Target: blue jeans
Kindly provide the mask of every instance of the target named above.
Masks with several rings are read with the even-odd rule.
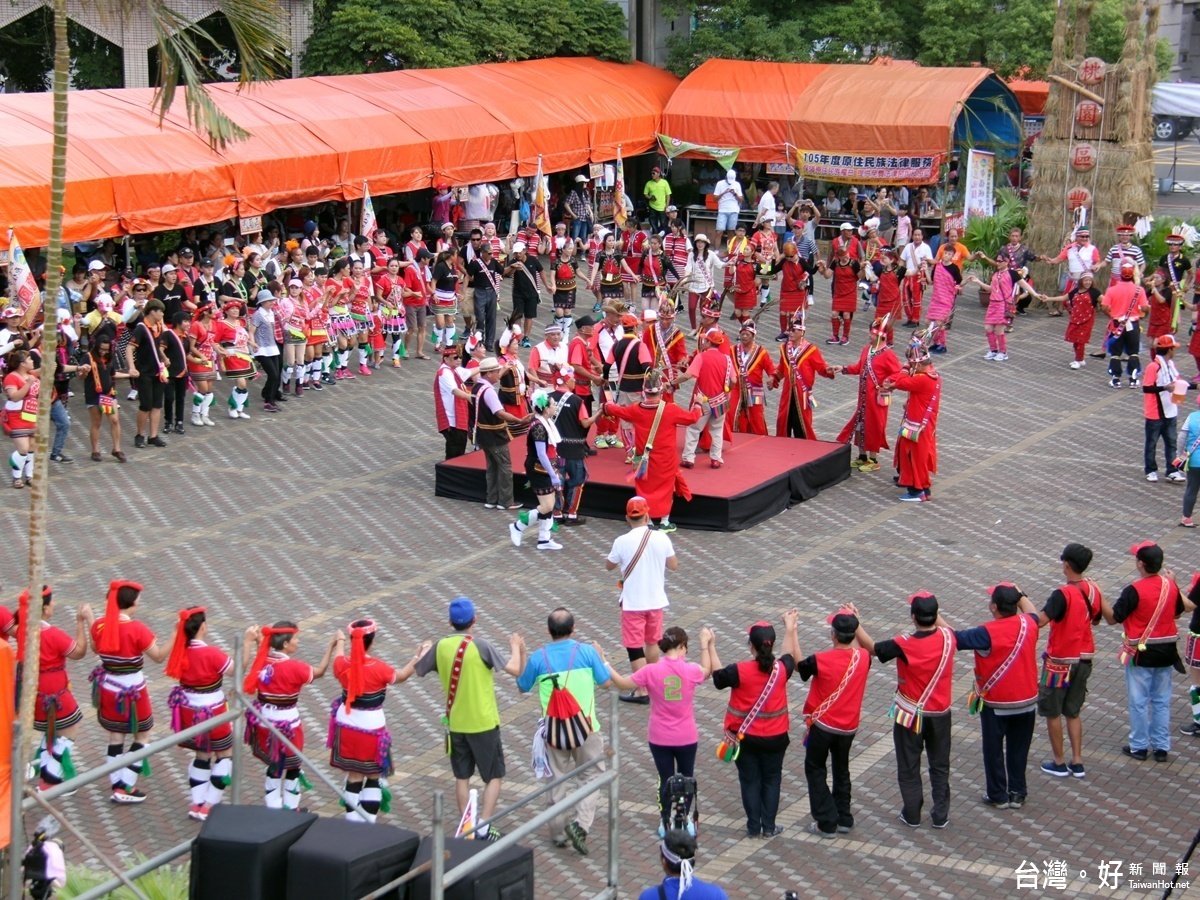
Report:
[[[1172,668],[1168,666],[1151,668],[1129,665],[1125,670],[1130,728],[1129,747],[1134,751],[1150,748],[1166,751],[1170,749],[1170,709]]]
[[[577,218],[571,221],[570,236],[574,239],[578,239],[586,241],[591,235],[593,224],[590,220]]]
[[[51,455],[57,455],[63,452],[70,429],[70,419],[64,403],[60,400],[55,400],[51,406],[50,417],[55,429]]]
[[[1167,472],[1172,472],[1176,470],[1174,463],[1177,439],[1176,434],[1177,418],[1148,419],[1145,420],[1144,463],[1144,472],[1148,474],[1157,470],[1156,452],[1159,439],[1163,441]]]

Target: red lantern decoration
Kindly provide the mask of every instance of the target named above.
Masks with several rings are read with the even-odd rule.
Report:
[[[1066,198],[1067,208],[1072,211],[1081,208],[1091,208],[1092,204],[1092,192],[1087,188],[1080,185],[1069,190]]]
[[[1081,143],[1073,146],[1070,161],[1071,168],[1078,172],[1088,172],[1095,167],[1098,161],[1098,153],[1094,145],[1087,143]]]
[[[1101,105],[1091,100],[1081,100],[1076,104],[1075,111],[1075,120],[1077,124],[1085,128],[1094,127],[1100,123],[1102,116],[1102,109]]]
[[[1083,60],[1079,66],[1078,75],[1079,81],[1085,85],[1095,85],[1100,83],[1106,75],[1107,65],[1104,60],[1096,57],[1090,57]]]

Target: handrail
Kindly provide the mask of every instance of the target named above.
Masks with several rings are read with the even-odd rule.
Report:
[[[563,783],[576,777],[582,773],[598,766],[607,761],[607,754],[588,761],[582,765],[561,777],[546,783],[510,806],[494,813],[491,818],[481,821],[465,832],[463,836],[468,836],[478,832],[484,831],[487,826],[514,812]]]
[[[194,841],[188,840],[157,856],[143,862],[125,871],[125,876],[131,880],[135,880],[162,866],[166,865],[191,851]],[[121,878],[115,877],[103,884],[88,890],[76,896],[74,900],[97,900],[108,895],[122,886]]]

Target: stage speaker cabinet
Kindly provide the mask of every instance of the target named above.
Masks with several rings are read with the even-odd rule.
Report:
[[[445,892],[445,900],[534,900],[534,863],[532,849],[514,845],[495,858],[487,865],[454,885]],[[450,856],[445,865],[446,872],[491,846],[489,842],[470,839],[446,838],[445,845]],[[426,873],[413,880],[408,900],[430,900],[430,876]],[[424,837],[412,866],[417,866],[431,859],[432,838]]]
[[[420,837],[417,833],[388,825],[350,822],[342,818],[321,818],[288,850],[287,900],[358,900],[408,872],[418,851]],[[402,886],[382,896],[385,900],[404,900],[406,887]]]
[[[213,807],[193,844],[190,872],[190,900],[287,900],[288,851],[319,818],[315,814],[222,803]]]

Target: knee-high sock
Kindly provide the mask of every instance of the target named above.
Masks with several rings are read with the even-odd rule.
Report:
[[[369,366],[372,360],[372,354],[369,343],[365,342],[360,342],[358,345],[359,357],[361,366]]]
[[[74,745],[74,741],[57,735],[52,747],[47,747],[45,735],[43,737],[39,763],[41,778],[48,784],[57,784],[74,777],[76,773],[71,756],[71,750]]]
[[[13,480],[19,480],[22,476],[25,463],[25,455],[14,450],[10,455],[10,467]]]
[[[25,455],[23,470],[24,476],[27,480],[33,477],[33,467],[35,455],[34,451]]]
[[[546,543],[550,541],[553,524],[553,518],[547,517],[539,519],[538,526],[538,544]]]
[[[285,385],[289,384],[292,376],[293,370],[293,366],[285,366],[283,369],[281,383]]]
[[[840,339],[841,321],[840,317],[835,315],[831,319],[832,337],[835,339]]]
[[[271,776],[272,769],[268,769],[264,782],[265,806],[272,809],[279,809],[283,807],[282,796],[282,783],[280,778]]]
[[[394,337],[392,348],[393,358],[398,359],[401,355],[401,351],[404,347],[405,336],[401,334]]]
[[[319,381],[321,377],[323,369],[322,361],[319,357],[310,362],[310,380],[314,382]]]
[[[210,392],[210,393],[204,395],[203,402],[202,416],[208,416],[209,411],[215,399],[215,394]]]
[[[1200,688],[1193,686],[1190,690],[1190,700],[1194,723],[1200,723]]]
[[[205,395],[198,393],[193,393],[192,398],[192,415],[195,417],[201,416],[203,412]]]
[[[1007,354],[1007,336],[1002,332],[996,335],[998,351],[1003,354]]]
[[[338,349],[337,354],[337,369],[347,369],[349,362],[349,350]]]
[[[231,407],[240,412],[245,408],[249,395],[249,391],[237,388],[233,388],[230,399]]]
[[[108,744],[106,755],[110,762],[123,754],[124,750],[124,743]],[[110,784],[114,789],[124,784],[124,774],[127,770],[123,769],[119,769],[109,773]]]
[[[584,489],[584,484],[573,485],[568,492],[565,513],[572,517],[576,517],[581,503],[582,494]]]
[[[851,314],[843,321],[843,339],[848,341],[850,337],[853,314]]]
[[[359,808],[359,814],[367,823],[375,823],[382,804],[383,792],[378,778],[367,778],[360,793]]]
[[[539,510],[535,509],[525,511],[518,516],[516,524],[518,531],[523,532],[529,528],[535,526],[538,520],[539,514]]]
[[[189,785],[192,805],[198,806],[206,803],[210,784],[211,770],[211,762],[207,759],[198,759],[194,758],[189,765],[188,770]]]
[[[344,786],[343,801],[346,809],[345,818],[350,821],[368,821],[360,814],[361,794],[363,787],[363,782],[351,783],[347,781]]]
[[[149,773],[147,760],[142,760],[125,767],[121,772],[122,781],[129,790],[132,790],[135,786],[139,776],[144,773]],[[134,741],[129,748],[129,752],[135,752],[142,749],[144,746],[141,742]]]
[[[988,349],[994,353],[997,349],[997,336],[994,332],[989,330],[987,333]]]
[[[287,770],[283,783],[283,804],[284,808],[294,810],[299,808],[301,792],[300,781],[300,768]]]
[[[231,780],[232,759],[227,758],[214,760],[206,793],[206,803],[210,806],[214,806],[221,802],[225,791]]]

